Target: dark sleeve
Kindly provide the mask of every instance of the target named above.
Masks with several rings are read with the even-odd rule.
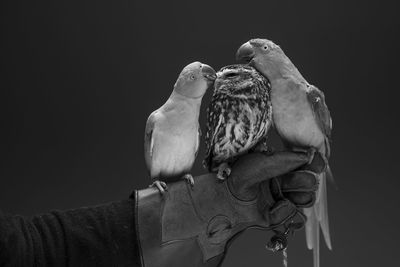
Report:
[[[122,266],[140,266],[140,258],[135,225],[135,211],[136,207],[134,199],[130,199],[102,205],[65,211],[54,211],[49,213],[28,218],[14,215],[7,215],[0,212],[0,266]]]

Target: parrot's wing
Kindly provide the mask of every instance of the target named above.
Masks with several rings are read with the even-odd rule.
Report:
[[[322,91],[321,91],[316,87],[312,85],[308,85],[307,92],[307,97],[312,109],[314,117],[320,129],[325,137],[324,147],[325,155],[326,159],[328,160],[330,156],[330,148],[332,125],[332,121],[329,110],[327,106],[325,101],[325,97]],[[330,169],[329,164],[326,171],[327,178],[336,186],[333,176]]]
[[[200,145],[200,144],[202,133],[200,126],[199,124],[198,126],[198,131],[196,141],[195,154],[195,158],[197,158],[198,153]]]
[[[307,92],[307,97],[310,104],[316,121],[320,129],[325,136],[325,155],[328,159],[330,155],[330,144],[332,125],[332,121],[329,110],[327,106],[325,101],[325,97],[322,91],[321,91],[316,87],[312,85],[308,85]]]
[[[144,147],[145,161],[149,171],[151,170],[152,157],[154,144],[153,133],[154,128],[156,121],[156,114],[157,110],[155,112],[151,113],[147,120],[145,131],[144,142]]]

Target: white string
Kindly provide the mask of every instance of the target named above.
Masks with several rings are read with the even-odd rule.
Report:
[[[286,247],[283,251],[282,249],[283,259],[283,266],[286,267],[287,267],[287,254]]]

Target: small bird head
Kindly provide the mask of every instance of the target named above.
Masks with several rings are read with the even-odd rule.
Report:
[[[258,39],[252,39],[240,46],[241,47],[237,50],[236,57],[237,61],[243,63],[247,63],[255,68],[262,73],[265,77],[271,78],[275,73],[285,62],[287,58],[282,49],[278,45],[271,41],[267,39]]]
[[[174,87],[174,91],[183,96],[190,98],[200,98],[204,95],[206,91],[214,82],[216,78],[216,73],[214,69],[208,65],[204,64],[200,62],[193,62],[186,66],[181,72],[176,82]]]
[[[228,95],[235,96],[243,96],[256,94],[257,90],[269,90],[269,83],[267,79],[259,73],[253,67],[246,65],[237,64],[223,67],[217,73],[217,78],[214,85],[215,89]]]

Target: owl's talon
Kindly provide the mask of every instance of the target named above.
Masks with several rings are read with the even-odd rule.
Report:
[[[217,178],[222,181],[223,181],[227,179],[231,173],[231,169],[227,163],[223,163],[218,167]]]
[[[264,143],[260,143],[257,145],[256,146],[253,151],[256,152],[262,153],[266,155],[272,155],[275,151],[274,147],[268,146]]]
[[[193,176],[190,174],[186,174],[181,178],[185,180],[186,180],[187,183],[191,185],[190,186],[193,188],[194,186],[194,182],[195,184]]]
[[[162,181],[157,180],[153,182],[149,187],[157,187],[157,188],[159,191],[161,195],[163,195],[168,191],[168,187],[166,183]]]

